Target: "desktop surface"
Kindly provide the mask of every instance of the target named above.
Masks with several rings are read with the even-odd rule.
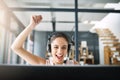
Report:
[[[120,66],[114,66],[96,65],[98,66],[94,65],[81,66],[79,65],[69,65],[65,66],[67,65],[62,66],[58,65],[53,66],[47,65],[34,66],[26,65],[0,65],[0,80],[37,80],[41,79],[45,80],[47,79],[51,80],[52,79],[67,79],[65,80],[70,79],[74,80],[79,79],[100,79],[104,80],[102,79],[117,80],[119,77],[120,79]]]

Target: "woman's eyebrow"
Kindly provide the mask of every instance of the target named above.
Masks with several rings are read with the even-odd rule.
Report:
[[[55,44],[52,46],[58,46],[60,45]],[[68,45],[63,45],[61,46],[66,47]]]
[[[68,45],[63,45],[65,47]]]

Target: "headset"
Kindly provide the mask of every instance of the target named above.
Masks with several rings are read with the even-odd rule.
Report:
[[[65,34],[61,32],[54,32],[48,36],[47,46],[47,50],[50,54],[51,52],[51,42],[53,38],[57,37],[61,37],[65,38],[68,42],[68,51],[67,49],[68,52],[69,53],[71,49],[71,47],[70,38]],[[69,55],[70,54],[68,54],[68,55]]]

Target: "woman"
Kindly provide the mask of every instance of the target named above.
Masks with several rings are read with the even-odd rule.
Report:
[[[32,30],[41,22],[42,18],[42,16],[40,15],[35,15],[31,17],[30,23],[19,35],[13,43],[11,47],[13,51],[26,61],[30,64],[34,65],[41,64],[52,64],[50,65],[57,64],[63,64],[64,62],[64,57],[67,55],[68,51],[69,43],[67,38],[66,35],[65,35],[61,33],[57,33],[52,36],[51,37],[49,41],[49,44],[48,44],[50,52],[52,56],[52,59],[48,60],[45,59],[41,57],[34,55],[23,48],[23,43],[24,45],[25,40]],[[73,64],[75,64],[78,62],[74,61],[73,60]],[[56,35],[58,36],[55,36]]]

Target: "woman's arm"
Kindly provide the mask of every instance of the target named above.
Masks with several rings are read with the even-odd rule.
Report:
[[[36,25],[40,23],[42,19],[42,16],[40,15],[34,15],[36,16],[32,16],[30,22],[30,23],[18,36],[13,43],[11,47],[12,50],[18,55],[30,64],[45,64],[46,62],[46,60],[42,58],[35,55],[34,55],[23,48],[23,45],[27,37],[30,33],[31,31],[32,33],[32,31],[36,26]]]

